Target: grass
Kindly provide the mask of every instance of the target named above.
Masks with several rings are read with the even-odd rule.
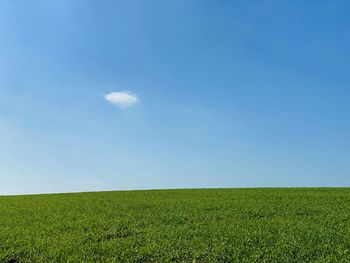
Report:
[[[213,189],[129,191],[21,196],[8,196],[0,197],[0,262],[284,262],[350,262],[350,188],[302,188],[300,189]]]

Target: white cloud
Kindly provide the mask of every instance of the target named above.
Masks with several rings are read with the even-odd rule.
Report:
[[[106,95],[105,94],[105,99],[109,102],[118,106],[122,109],[125,109],[139,102],[139,99],[137,95],[131,92],[127,91],[122,91],[118,92],[113,92]]]

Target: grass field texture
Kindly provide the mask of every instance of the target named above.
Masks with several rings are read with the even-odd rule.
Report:
[[[0,262],[350,262],[350,188],[302,188],[300,189],[210,189],[127,191],[63,194],[0,197]]]

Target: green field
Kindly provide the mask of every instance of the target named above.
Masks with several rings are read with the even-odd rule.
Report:
[[[128,191],[20,196],[0,196],[0,262],[350,262],[350,188],[302,188],[300,189],[223,189]]]

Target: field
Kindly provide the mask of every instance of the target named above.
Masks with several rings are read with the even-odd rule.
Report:
[[[127,191],[63,194],[0,197],[0,262],[350,262],[350,188],[307,188],[291,189],[210,189]]]

